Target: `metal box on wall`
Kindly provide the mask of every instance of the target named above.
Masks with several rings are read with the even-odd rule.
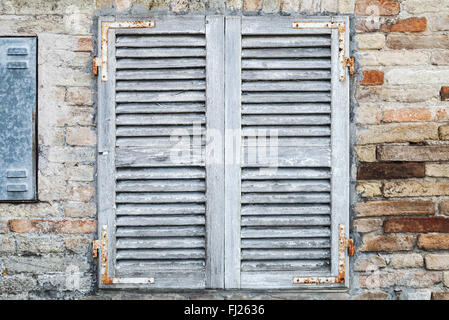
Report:
[[[33,37],[0,37],[0,201],[27,201],[36,199],[36,138],[37,72],[36,67],[37,39]]]

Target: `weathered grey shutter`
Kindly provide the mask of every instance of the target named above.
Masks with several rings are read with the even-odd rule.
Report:
[[[349,135],[348,130],[349,108],[348,73],[342,62],[349,49],[340,50],[343,45],[348,46],[348,33],[349,23],[348,19],[307,20],[291,17],[229,17],[226,21],[226,116],[227,141],[232,130],[241,130],[241,139],[237,139],[237,146],[242,152],[242,165],[226,165],[226,288],[264,289],[299,288],[323,285],[336,286],[345,285],[345,264],[344,248],[348,230],[349,198]],[[278,149],[277,168],[269,168],[269,161],[248,161],[248,151],[255,151],[253,136],[275,129],[278,134]]]
[[[211,129],[223,131],[224,104],[223,71],[224,17],[150,17],[154,27],[148,21],[129,23],[107,23],[102,26],[109,26],[107,65],[102,61],[102,73],[99,79],[100,100],[99,109],[99,165],[98,170],[99,192],[99,227],[103,241],[103,253],[101,257],[100,285],[105,287],[144,286],[150,289],[173,288],[223,288],[223,261],[224,257],[223,218],[224,169],[222,158],[215,163],[208,162],[206,154],[214,148],[222,149],[222,141],[208,137]],[[191,158],[173,158],[173,150],[190,154]],[[208,142],[205,152],[192,145],[193,141],[201,143],[200,149]],[[188,144],[179,143],[182,135]]]

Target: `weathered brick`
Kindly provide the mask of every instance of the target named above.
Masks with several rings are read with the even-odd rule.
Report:
[[[321,12],[329,12],[334,13],[338,11],[338,1],[332,0],[321,0]]]
[[[36,280],[29,276],[23,275],[11,275],[13,276],[0,277],[0,292],[7,294],[15,294],[24,292],[27,293],[37,288]]]
[[[120,12],[130,8],[133,2],[133,0],[114,0],[114,6],[118,12]]]
[[[356,111],[356,124],[360,124],[364,125],[369,124],[380,124],[380,111],[378,106],[369,104],[359,104],[359,106]]]
[[[405,108],[403,109],[391,109],[383,111],[382,116],[382,122],[388,123],[395,122],[408,122],[423,121],[427,121],[431,120],[432,114],[429,108]]]
[[[424,1],[420,0],[405,0],[402,4],[403,9],[409,13],[413,14],[430,13],[438,13],[449,10],[449,0],[428,0]]]
[[[22,234],[31,233],[41,233],[45,234],[56,233],[79,234],[90,233],[94,232],[96,228],[96,224],[95,220],[59,220],[37,219],[15,219],[10,221],[10,231]]]
[[[381,191],[381,183],[375,182],[363,182],[357,184],[356,189],[357,193],[361,195],[362,197],[366,198],[370,198],[374,197],[381,196],[382,192]]]
[[[86,238],[72,237],[68,237],[64,240],[66,249],[70,252],[78,254],[83,253],[87,253],[92,242],[92,239]]]
[[[7,203],[0,203],[0,217],[16,217],[14,218],[23,217],[53,217],[59,215],[59,207],[57,203],[50,203],[40,202],[38,203],[15,204]]]
[[[445,50],[434,50],[431,54],[431,60],[430,60],[433,65],[444,66],[448,66],[449,64],[449,52]]]
[[[71,202],[67,202],[69,203],[64,203],[63,208],[64,214],[66,217],[77,218],[90,218],[95,216],[96,212],[96,205],[93,203]]]
[[[368,164],[360,164],[357,169],[357,180],[370,180],[393,179],[401,179],[417,177],[417,178],[421,178],[425,176],[425,167],[423,163],[407,163],[403,164],[391,163],[372,163]]]
[[[438,196],[449,195],[449,182],[437,181],[397,181],[395,182],[385,182],[383,192],[384,196],[389,197],[406,197],[429,196]]]
[[[78,46],[76,50],[76,51],[83,52],[92,52],[93,50],[93,45],[91,37],[82,37],[78,39]]]
[[[95,149],[88,147],[53,147],[49,149],[49,153],[48,160],[54,162],[62,163],[69,162],[95,162]]]
[[[408,251],[413,249],[414,245],[414,240],[413,236],[379,235],[368,235],[363,237],[363,242],[362,246],[359,250],[363,252],[369,252],[384,251],[388,252],[399,251]]]
[[[411,18],[404,19],[400,19],[393,24],[389,24],[383,25],[381,27],[381,32],[422,32],[426,30],[427,28],[427,21],[425,17],[419,18],[415,17],[411,17]]]
[[[408,233],[431,232],[449,232],[449,219],[441,217],[432,217],[412,218],[408,218],[403,217],[399,218],[391,218],[384,222],[384,232],[389,233]]]
[[[443,277],[443,284],[447,287],[449,287],[449,272],[444,272]]]
[[[432,292],[432,300],[449,300],[449,292]]]
[[[431,270],[449,270],[449,254],[429,254],[425,256],[425,263],[426,269]]]
[[[356,41],[360,50],[377,50],[382,49],[385,47],[386,39],[385,35],[380,33],[368,33],[366,34],[360,34],[356,35]]]
[[[442,87],[441,88],[440,93],[441,101],[449,101],[449,88],[448,86],[444,86]]]
[[[384,161],[417,161],[421,162],[426,161],[445,161],[449,160],[449,146],[439,146],[435,145],[427,146],[402,146],[386,145],[384,146],[379,146],[377,154],[379,160]]]
[[[430,100],[435,99],[439,97],[438,89],[422,87],[418,89],[419,88],[408,88],[404,87],[398,88],[372,87],[368,87],[360,86],[357,91],[357,98],[359,102],[375,102],[379,103],[380,101],[391,102],[424,102]]]
[[[415,253],[412,253],[408,254],[393,254],[390,258],[390,266],[396,269],[411,268],[418,268],[423,266],[424,262],[423,257],[419,254]]]
[[[438,206],[439,210],[439,213],[445,215],[449,216],[449,200],[444,200],[440,201]]]
[[[434,123],[403,123],[397,124],[374,125],[364,128],[360,128],[357,132],[358,144],[371,144],[391,142],[420,142],[428,140],[438,140],[438,125]]]
[[[388,297],[388,293],[381,291],[366,291],[360,294],[355,297],[355,300],[386,300]]]
[[[4,235],[0,236],[0,253],[14,253],[15,251],[15,241],[13,237],[9,236],[2,236]],[[1,278],[1,274],[0,276]]]
[[[374,14],[379,15],[395,15],[399,13],[400,9],[399,2],[395,1],[387,0],[357,0],[355,8],[355,12],[361,15],[370,16]],[[375,8],[375,10],[372,9]]]
[[[449,29],[449,16],[448,14],[444,15],[439,14],[437,15],[429,15],[427,19],[428,19],[428,30],[433,32],[438,31],[448,31]]]
[[[418,236],[417,246],[421,249],[430,251],[437,250],[449,250],[449,234],[422,234]]]
[[[385,258],[381,256],[377,255],[373,255],[367,258],[362,258],[356,261],[355,265],[354,266],[354,270],[360,272],[364,272],[375,271],[381,268],[385,268],[387,264]]]
[[[445,125],[446,126],[440,126],[439,129],[439,134],[440,140],[449,140],[449,126]]]
[[[67,192],[67,199],[73,201],[85,202],[89,202],[91,200],[95,193],[95,188],[89,186],[85,186],[81,185],[82,186],[69,186]]]
[[[53,238],[23,237],[19,237],[17,243],[17,249],[19,253],[23,254],[32,255],[36,255],[52,253],[60,253],[64,251],[64,246],[62,240],[59,238],[51,237]]]
[[[348,13],[354,13],[355,5],[355,0],[339,0],[338,3],[338,12],[343,14]]]
[[[375,162],[376,160],[376,147],[374,146],[356,146],[355,149],[355,151],[357,155],[358,161],[363,162]]]
[[[375,86],[382,85],[384,82],[384,73],[380,71],[376,70],[364,70],[363,73],[363,79],[360,83],[360,85],[365,86]]]
[[[427,163],[425,172],[426,176],[433,177],[449,177],[449,164],[443,164]]]
[[[65,97],[65,101],[66,101],[68,105],[92,105],[93,103],[92,96],[93,94],[91,89],[84,87],[71,87],[67,89]]]
[[[381,228],[383,223],[382,219],[376,218],[368,218],[364,219],[358,219],[354,220],[354,227],[356,232],[363,233],[367,233],[375,231]]]
[[[386,40],[386,44],[388,48],[397,50],[404,49],[427,49],[434,48],[447,49],[449,46],[449,35],[407,35],[389,34]]]
[[[8,223],[9,223],[7,219],[0,219],[0,234],[7,234],[9,229]]]
[[[429,60],[429,53],[416,51],[392,50],[383,51],[369,50],[359,52],[359,57],[358,61],[363,67],[370,66],[407,66],[426,65]]]
[[[261,8],[261,4],[262,0],[244,0],[243,3],[243,10],[246,11],[257,11]]]
[[[361,287],[371,289],[384,288],[398,286],[402,286],[414,288],[427,288],[432,286],[442,281],[442,277],[441,273],[421,272],[396,272],[392,273],[366,274],[359,275],[358,279]]]
[[[92,146],[96,145],[96,132],[90,128],[88,127],[71,127],[73,128],[68,128],[66,134],[66,140],[67,144],[75,146]]]
[[[67,164],[64,168],[66,172],[67,179],[70,181],[75,181],[90,182],[94,180],[94,170],[93,166],[85,165],[75,165],[71,166]]]
[[[439,84],[447,82],[447,76],[449,69],[445,69],[413,68],[409,68],[407,69],[389,69],[385,74],[386,83],[394,85],[419,84]]]
[[[433,215],[435,212],[434,204],[430,201],[370,201],[372,202],[357,203],[354,209],[354,211],[358,214],[357,217],[369,217],[385,216],[389,216],[426,215]]]

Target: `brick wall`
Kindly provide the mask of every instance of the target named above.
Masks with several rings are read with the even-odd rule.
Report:
[[[0,299],[19,298],[77,298],[98,295],[105,299],[122,297],[130,294],[98,292],[96,281],[96,261],[91,258],[91,242],[96,236],[95,161],[96,139],[95,79],[91,74],[96,15],[125,14],[153,12],[198,13],[291,14],[299,13],[316,15],[339,14],[351,15],[352,24],[352,47],[358,64],[352,87],[354,98],[352,103],[354,154],[352,232],[356,242],[356,256],[351,259],[351,290],[341,293],[199,293],[145,295],[140,298],[219,298],[252,297],[298,299],[449,299],[449,104],[449,0],[443,0],[228,0],[193,1],[183,0],[42,0],[31,1],[1,0],[0,5],[0,36],[37,35],[39,40],[39,163],[38,182],[39,202],[30,204],[0,204]],[[73,274],[80,276],[80,282],[74,291]]]

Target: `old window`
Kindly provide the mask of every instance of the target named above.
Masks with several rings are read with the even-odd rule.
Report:
[[[0,93],[2,97],[0,104],[0,201],[23,201],[36,199],[36,140],[35,136],[36,96],[36,38],[28,37],[0,37]]]
[[[98,169],[101,285],[108,287],[144,286],[149,289],[199,289],[203,288],[250,289],[289,289],[320,286],[345,287],[346,244],[349,206],[349,90],[347,69],[348,19],[324,18],[308,20],[291,17],[209,17],[157,17],[135,22],[113,22],[103,19],[99,24],[101,63],[99,82],[99,126]]]

